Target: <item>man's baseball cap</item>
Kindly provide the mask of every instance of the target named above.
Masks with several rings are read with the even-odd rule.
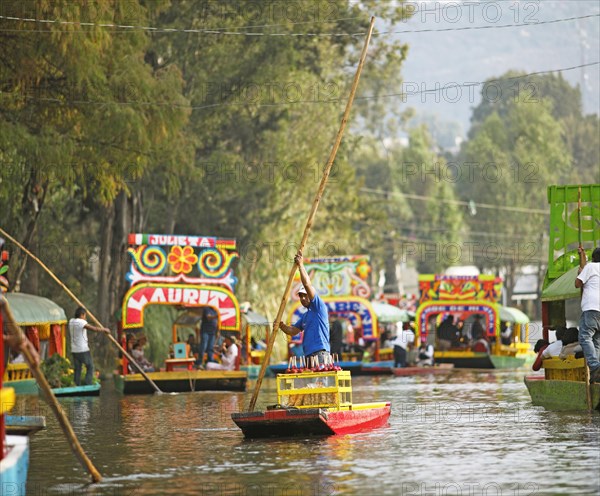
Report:
[[[298,294],[302,293],[307,294],[307,292],[304,286],[301,284],[298,289],[297,294]]]

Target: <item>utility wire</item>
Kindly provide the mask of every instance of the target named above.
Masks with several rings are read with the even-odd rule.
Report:
[[[15,92],[0,92],[0,97],[7,96],[45,102],[76,105],[111,105],[124,106],[128,105],[151,106],[159,106],[174,108],[181,108],[189,110],[202,110],[224,106],[253,105],[257,107],[277,107],[285,105],[308,104],[331,104],[346,100],[340,98],[321,100],[317,99],[309,100],[299,100],[269,103],[257,103],[252,101],[236,102],[227,102],[202,105],[186,105],[167,102],[120,101],[111,101],[67,100],[59,98],[43,98]],[[426,93],[434,93],[442,91],[446,91],[450,88],[483,86],[487,84],[526,78],[536,75],[548,74],[558,72],[564,72],[582,68],[600,65],[600,61],[570,67],[538,71],[511,77],[492,79],[480,82],[456,83],[448,83],[443,87],[439,87],[407,93],[394,93],[355,97],[356,100],[367,100],[383,98],[402,97],[404,98]]]
[[[225,31],[233,28],[220,28],[202,29],[162,28],[149,26],[125,25],[106,23],[99,23],[27,18],[0,15],[0,20],[30,22],[50,25],[51,24],[108,28],[130,31],[134,30],[164,33],[183,33],[240,36],[299,37],[364,37],[367,32],[347,33],[269,33],[259,32]],[[600,13],[581,16],[576,16],[545,21],[528,22],[498,25],[492,25],[457,27],[434,29],[422,29],[391,31],[375,31],[372,36],[396,34],[442,32],[476,30],[487,29],[499,29],[528,26],[536,26],[568,22],[596,17],[600,17]],[[30,32],[51,32],[49,31],[10,29],[0,29],[0,31],[13,32],[17,31]],[[307,21],[299,23],[293,22],[289,24],[316,23],[320,21]],[[332,20],[323,22],[336,22]],[[256,27],[269,27],[265,25]],[[232,29],[243,29],[241,27]]]
[[[389,197],[391,196],[426,201],[434,200],[439,203],[452,204],[452,205],[469,206],[470,202],[459,200],[453,200],[437,198],[426,196],[399,192],[383,191],[375,189],[362,187],[359,191],[372,194]],[[483,203],[476,203],[476,207],[480,208],[510,211],[514,212],[538,214],[541,215],[550,215],[546,210],[517,207],[502,206]]]

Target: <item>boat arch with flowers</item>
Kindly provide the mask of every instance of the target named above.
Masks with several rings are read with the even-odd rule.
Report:
[[[238,257],[235,240],[211,237],[151,234],[130,234],[129,241],[130,269],[126,276],[130,286],[123,298],[121,314],[122,341],[126,346],[126,335],[144,327],[144,312],[149,305],[166,305],[177,308],[182,313],[197,315],[195,322],[201,321],[202,310],[206,307],[213,309],[218,317],[218,328],[221,335],[239,336],[241,321],[239,304],[234,292],[237,281],[233,269],[233,263]],[[246,390],[247,372],[240,371],[238,363],[235,370],[196,370],[194,366],[198,359],[188,345],[179,341],[175,321],[172,327],[164,332],[172,333],[174,354],[166,358],[164,368],[146,373],[162,391],[175,392],[210,390]],[[152,393],[152,389],[140,373],[131,373],[127,358],[123,357],[115,378],[117,389],[125,393]],[[199,339],[199,326],[195,326],[196,335]]]
[[[420,300],[415,319],[415,325],[417,344],[424,342],[435,345],[435,363],[451,364],[457,368],[518,368],[534,355],[529,351],[527,317],[515,309],[508,309],[499,304],[502,290],[502,279],[493,275],[463,276],[432,275],[419,275]],[[450,335],[441,336],[444,320],[449,322]],[[501,322],[512,325],[508,333],[502,334]]]
[[[342,368],[356,374],[391,374],[392,362],[381,364],[379,360],[381,348],[380,340],[381,332],[377,309],[384,306],[379,303],[370,301],[371,291],[368,280],[371,269],[368,255],[350,255],[336,257],[305,259],[304,265],[310,277],[313,286],[327,307],[330,317],[334,320],[339,319],[343,324],[342,352],[337,353],[336,361]],[[297,292],[301,282],[297,273],[291,292],[291,305],[287,321],[294,324],[306,310],[298,300]],[[303,332],[288,339],[288,358],[302,354]],[[285,372],[287,365],[271,365],[270,370],[275,373]],[[401,315],[401,310],[397,309]]]

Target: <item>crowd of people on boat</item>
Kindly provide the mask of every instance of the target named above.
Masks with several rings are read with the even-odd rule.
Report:
[[[579,246],[580,264],[575,282],[575,287],[581,289],[581,314],[579,322],[579,328],[559,326],[554,329],[556,338],[552,343],[545,339],[541,339],[536,342],[534,350],[538,354],[532,368],[537,371],[543,366],[543,360],[555,357],[564,359],[571,355],[577,358],[584,358],[589,369],[590,383],[600,383],[600,377],[600,247],[595,248],[592,253],[592,261],[588,262],[584,249]]]

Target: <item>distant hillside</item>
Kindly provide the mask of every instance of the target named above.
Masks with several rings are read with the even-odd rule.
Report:
[[[409,92],[417,90],[429,90],[450,85],[447,90],[440,93],[426,93],[409,96],[404,104],[399,97],[393,104],[414,108],[422,120],[435,120],[445,128],[458,129],[457,122],[462,129],[462,137],[468,131],[471,111],[480,101],[481,87],[456,89],[450,87],[454,84],[479,82],[499,76],[512,69],[528,73],[569,67],[600,61],[599,17],[549,24],[537,24],[545,21],[600,13],[600,2],[593,0],[545,1],[520,1],[468,2],[457,9],[458,2],[438,2],[410,2],[421,9],[401,29],[410,30],[458,28],[526,23],[527,26],[456,31],[393,34],[409,45],[409,55],[403,69],[403,90]],[[575,86],[581,85],[584,113],[600,113],[600,65],[563,72],[563,77]],[[390,88],[390,92],[399,92],[400,88]],[[515,81],[515,90],[520,82]]]

